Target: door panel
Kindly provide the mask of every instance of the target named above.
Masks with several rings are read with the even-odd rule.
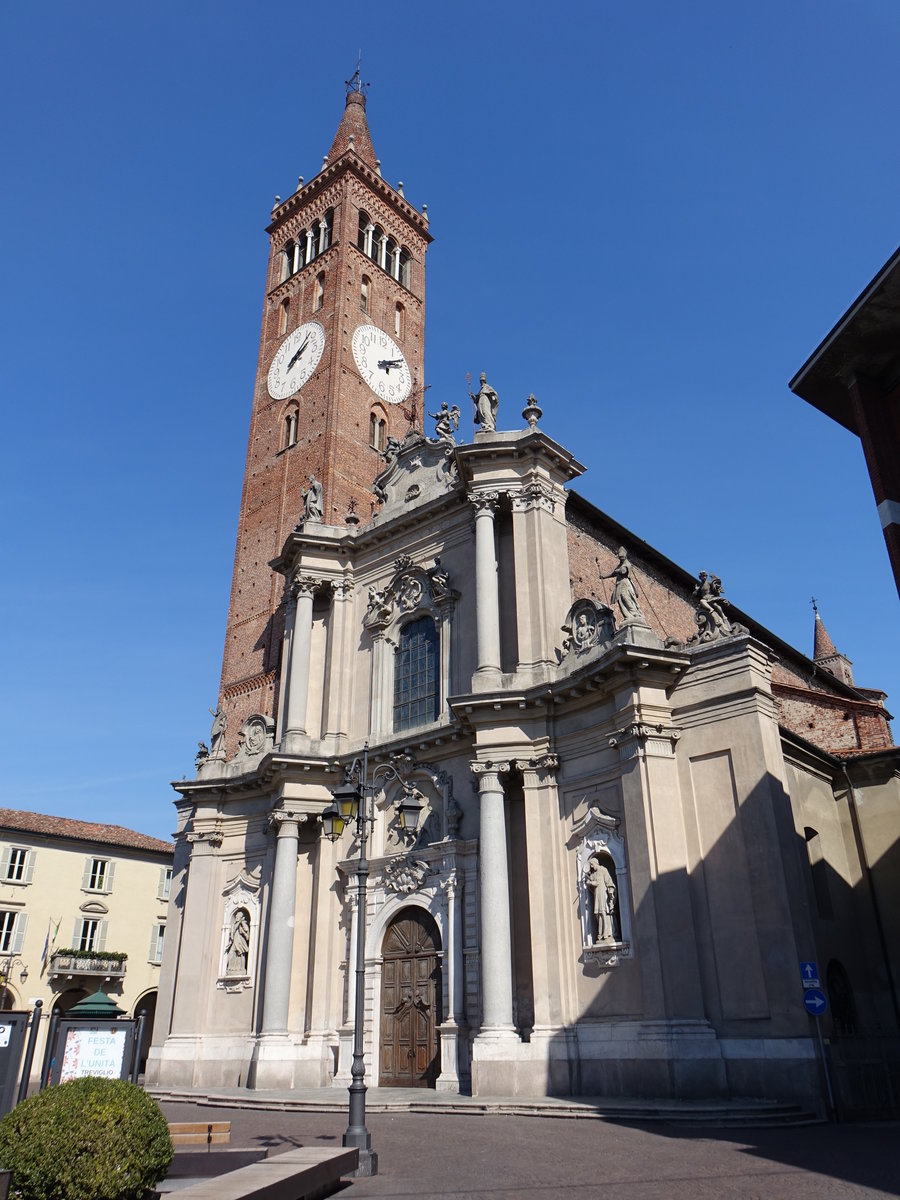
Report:
[[[388,928],[383,945],[380,1076],[379,1081],[382,1086],[413,1087],[433,1087],[439,1068],[436,1030],[441,1021],[442,980],[439,952],[440,944],[438,930],[432,917],[423,910],[406,909],[399,914]]]

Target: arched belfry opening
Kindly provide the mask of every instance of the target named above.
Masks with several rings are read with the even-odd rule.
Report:
[[[438,1028],[442,1020],[442,983],[440,934],[434,918],[423,908],[405,907],[393,918],[385,934],[382,950],[383,964],[382,969],[379,1085],[383,1086],[406,1087],[434,1087],[440,1068]]]

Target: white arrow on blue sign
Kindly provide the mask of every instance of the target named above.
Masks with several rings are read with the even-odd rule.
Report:
[[[804,991],[803,1000],[804,1006],[811,1015],[818,1016],[822,1016],[827,1010],[827,1001],[823,991],[816,989],[808,989]]]
[[[813,961],[800,961],[800,972],[804,988],[819,988],[820,982],[817,963]]]

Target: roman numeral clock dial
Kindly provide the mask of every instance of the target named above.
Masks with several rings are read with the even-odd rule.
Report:
[[[390,336],[374,325],[364,323],[355,330],[352,341],[352,348],[355,361],[361,376],[372,392],[382,400],[392,404],[401,403],[408,397],[412,387],[411,372],[403,353]]]
[[[286,337],[277,351],[268,372],[267,385],[270,396],[274,399],[286,399],[295,393],[309,379],[321,360],[325,344],[325,329],[317,322],[308,322],[301,325]]]

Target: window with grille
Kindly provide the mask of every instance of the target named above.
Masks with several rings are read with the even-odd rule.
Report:
[[[394,692],[394,731],[400,731],[431,722],[438,718],[438,634],[433,620],[428,616],[410,623],[402,629],[395,655]]]

